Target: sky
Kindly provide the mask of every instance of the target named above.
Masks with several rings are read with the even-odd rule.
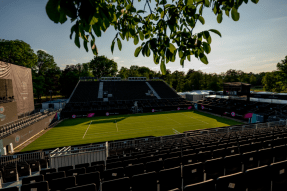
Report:
[[[180,64],[180,60],[178,56],[174,62],[169,62],[166,67],[173,72],[175,70],[187,72],[189,69],[200,70],[207,73],[218,73],[225,72],[230,69],[241,70],[248,73],[270,72],[276,70],[276,64],[285,58],[287,54],[287,40],[286,36],[287,26],[287,0],[259,0],[259,4],[254,4],[249,0],[248,4],[243,3],[239,9],[240,17],[239,21],[233,21],[231,17],[228,18],[224,13],[222,24],[218,24],[215,16],[210,7],[203,10],[203,16],[205,20],[205,26],[198,22],[194,30],[196,33],[204,30],[215,29],[221,31],[222,37],[212,33],[211,53],[206,54],[210,64],[206,65],[192,55],[190,61],[186,60],[183,68]],[[19,39],[29,44],[35,53],[39,50],[43,50],[54,57],[55,62],[62,69],[69,65],[88,62],[94,58],[90,46],[88,46],[90,52],[86,52],[81,41],[81,48],[79,49],[74,43],[74,34],[72,41],[70,38],[70,29],[75,24],[75,20],[72,24],[69,18],[64,24],[56,24],[48,18],[45,8],[48,0],[0,0],[0,39],[11,40]],[[122,67],[129,67],[132,65],[145,66],[151,68],[152,70],[159,71],[160,67],[154,63],[152,53],[150,57],[144,57],[140,53],[138,57],[134,57],[134,51],[141,43],[134,45],[133,40],[125,41],[122,40],[122,49],[120,52],[116,43],[113,55],[110,48],[112,41],[116,34],[114,27],[110,27],[100,38],[96,38],[96,44],[98,49],[99,55],[103,55],[110,59],[114,59],[118,64],[118,70]],[[144,5],[143,1],[139,3],[137,1],[134,7],[143,9]]]

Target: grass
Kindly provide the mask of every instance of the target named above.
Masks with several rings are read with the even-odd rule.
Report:
[[[193,110],[191,111],[176,111],[168,112],[148,113],[142,114],[124,115],[96,117],[90,118],[83,118],[69,119],[62,122],[42,136],[23,149],[22,152],[27,151],[37,150],[84,144],[133,138],[148,136],[161,136],[174,134],[174,132],[183,132],[189,130],[201,129],[235,125],[244,123],[242,123]],[[115,120],[116,120],[118,129],[117,131]]]

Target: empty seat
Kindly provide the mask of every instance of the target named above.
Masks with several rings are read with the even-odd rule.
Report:
[[[124,165],[120,160],[119,162],[115,162],[107,163],[106,165],[106,169],[111,169],[121,167],[125,166]]]
[[[264,148],[266,149],[261,149],[258,151],[259,159],[260,163],[259,161],[259,166],[270,165],[273,161],[273,149],[271,148]]]
[[[270,191],[271,187],[271,183],[270,170],[269,166],[265,165],[266,166],[263,166],[247,170],[245,174],[246,186],[248,189],[248,191]]]
[[[61,190],[61,191],[66,189],[68,188],[75,187],[76,185],[76,178],[74,176],[70,176],[70,177],[61,178],[57,179],[54,179],[49,182],[49,184],[51,191],[55,190],[56,191]]]
[[[85,174],[86,173],[86,169],[84,168],[77,168],[79,169],[76,169],[68,170],[66,173],[67,178],[69,176],[76,176],[80,174]]]
[[[144,164],[134,164],[136,165],[127,166],[125,169],[125,176],[130,177],[130,178],[134,175],[140,174],[144,173],[144,168],[145,170]]]
[[[193,163],[197,163],[197,154],[187,154],[189,155],[184,155],[181,160],[182,160],[182,164],[185,165]]]
[[[203,151],[205,152],[200,152],[197,154],[197,158],[198,162],[203,162],[212,158],[212,152],[210,151]]]
[[[136,159],[126,159],[128,160],[123,160],[122,164],[123,164],[124,167],[133,165],[138,163],[138,160]]]
[[[232,155],[228,156],[225,157],[224,160],[225,175],[234,174],[232,173],[242,172],[242,168],[241,155],[237,154],[236,155]]]
[[[93,183],[96,184],[98,190],[99,190],[100,182],[100,173],[98,172],[91,172],[93,173],[81,174],[76,177],[76,182],[78,186],[82,185],[91,184]]]
[[[104,166],[102,165],[94,165],[96,166],[87,167],[86,169],[86,173],[94,172],[98,172],[97,171],[101,173],[103,173],[104,169]]]
[[[56,172],[56,169],[54,168],[49,169],[41,170],[40,173],[42,175],[44,175]]]
[[[287,159],[286,161],[276,162],[277,163],[272,163],[270,167],[271,167],[271,171],[272,187],[272,191],[281,191],[286,189],[287,187]]]
[[[203,167],[203,163],[199,162],[199,163],[190,164],[188,165],[184,165],[182,171],[183,169],[183,184],[186,185],[192,184],[195,183],[202,182],[204,179]]]
[[[19,191],[19,187],[11,187],[7,188],[3,188],[0,190],[7,191]]]
[[[146,165],[146,172],[151,172],[155,171],[158,172],[163,169],[163,161],[150,161],[152,162],[147,162]]]
[[[277,162],[286,160],[287,152],[287,147],[284,145],[280,145],[282,146],[275,146],[273,149],[274,158],[274,162]]]
[[[79,164],[75,165],[75,169],[80,168],[84,168],[82,167],[86,168],[90,166],[90,164],[88,163],[82,163],[84,164]]]
[[[27,161],[27,162],[30,166],[31,172],[41,171],[40,170],[40,165],[39,161],[38,161],[32,160],[34,161]]]
[[[201,182],[185,186],[183,191],[204,191],[202,190],[207,191],[214,191],[215,189],[215,181],[211,179],[203,182]]]
[[[22,179],[22,185],[27,184],[38,182],[40,182],[44,181],[44,175],[39,175],[37,176],[27,177]]]
[[[133,191],[157,191],[157,176],[156,172],[151,172],[142,174],[136,175],[134,175],[131,180],[132,188]]]
[[[219,177],[216,182],[216,191],[246,191],[245,180],[244,181],[244,176],[243,172],[238,172],[240,173],[236,173],[229,175]]]
[[[97,190],[96,184],[86,184],[88,185],[74,187],[70,188],[67,188],[66,191],[97,191],[98,189]]]
[[[31,191],[35,190],[39,191],[37,190],[42,191],[49,191],[49,186],[47,181],[42,181],[44,182],[29,183],[31,184],[22,185],[21,187],[21,191]]]
[[[181,165],[181,161],[180,157],[174,157],[172,158],[166,158],[164,161],[164,168],[167,169],[176,167]]]
[[[103,172],[103,175],[101,175],[101,179],[104,181],[112,180],[114,179],[118,179],[124,177],[124,169],[123,167],[119,167],[121,168],[109,169]]]
[[[259,156],[257,151],[255,151],[251,152],[243,153],[242,157],[243,167],[244,167],[243,171],[247,171],[245,170],[250,169],[258,167]]]
[[[204,166],[206,175],[206,179],[216,179],[220,176],[223,176],[224,174],[224,167],[223,163],[225,161],[221,158],[216,158],[218,159],[214,159],[208,160],[206,161]]]
[[[159,173],[159,178],[160,190],[163,191],[167,191],[176,188],[181,188],[182,181],[181,174],[181,167],[179,166],[174,168],[161,170]]]
[[[58,172],[64,171],[65,172],[69,171],[67,170],[72,170],[73,168],[73,166],[66,166],[64,167],[60,167],[58,168]]]
[[[130,182],[128,177],[123,177],[125,178],[114,179],[116,180],[104,181],[102,183],[102,191],[110,191],[114,190],[121,191],[130,191]]]
[[[46,182],[47,180],[50,186],[50,184],[51,180],[56,179],[62,178],[65,177],[65,172],[61,171],[63,172],[57,172],[44,175],[44,179]]]

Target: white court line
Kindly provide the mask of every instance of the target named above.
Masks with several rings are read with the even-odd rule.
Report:
[[[195,118],[185,115],[181,113],[180,114],[185,116],[188,117],[189,117],[196,120],[200,121],[207,124],[210,124],[208,123]]]
[[[83,137],[83,140],[89,128],[92,121],[91,121]]]
[[[174,121],[175,122],[181,125],[182,125],[182,124],[172,119],[167,117],[168,116],[164,116],[167,118]]]

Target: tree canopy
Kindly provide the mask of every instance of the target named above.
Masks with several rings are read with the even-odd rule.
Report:
[[[2,61],[22,66],[26,67],[31,68],[35,67],[38,58],[31,46],[25,42],[17,39],[18,40],[10,40],[0,39],[0,61]]]
[[[138,56],[140,52],[145,56],[149,57],[152,50],[154,63],[159,64],[162,72],[165,76],[166,70],[166,65],[169,61],[174,62],[177,54],[180,58],[180,64],[183,66],[186,59],[190,60],[190,56],[192,55],[201,60],[204,64],[208,64],[208,60],[205,54],[209,54],[211,50],[210,45],[212,41],[210,31],[220,36],[222,35],[218,30],[212,29],[196,33],[192,32],[198,22],[204,25],[206,20],[203,17],[203,9],[211,7],[213,12],[216,16],[218,23],[222,23],[224,12],[229,18],[230,14],[234,21],[238,21],[240,17],[238,10],[243,2],[247,4],[249,0],[174,0],[168,3],[167,0],[155,0],[156,5],[153,11],[150,6],[151,0],[146,0],[144,9],[136,9],[133,0],[73,0],[69,1],[61,0],[49,0],[46,5],[46,11],[49,18],[56,23],[65,23],[68,16],[75,24],[71,27],[70,39],[75,32],[74,43],[80,49],[80,36],[83,40],[84,49],[88,52],[88,41],[94,55],[98,56],[98,50],[95,41],[95,37],[101,37],[101,33],[106,31],[112,25],[117,32],[111,44],[111,51],[112,53],[116,42],[120,51],[122,47],[121,39],[127,41],[132,38],[136,46],[141,41],[143,42],[135,49],[134,56]],[[260,0],[250,0],[257,5]]]
[[[99,78],[102,77],[106,77],[115,76],[118,70],[117,67],[117,63],[113,60],[108,59],[106,56],[95,56],[94,59],[91,60],[89,64],[91,69],[94,76]]]

